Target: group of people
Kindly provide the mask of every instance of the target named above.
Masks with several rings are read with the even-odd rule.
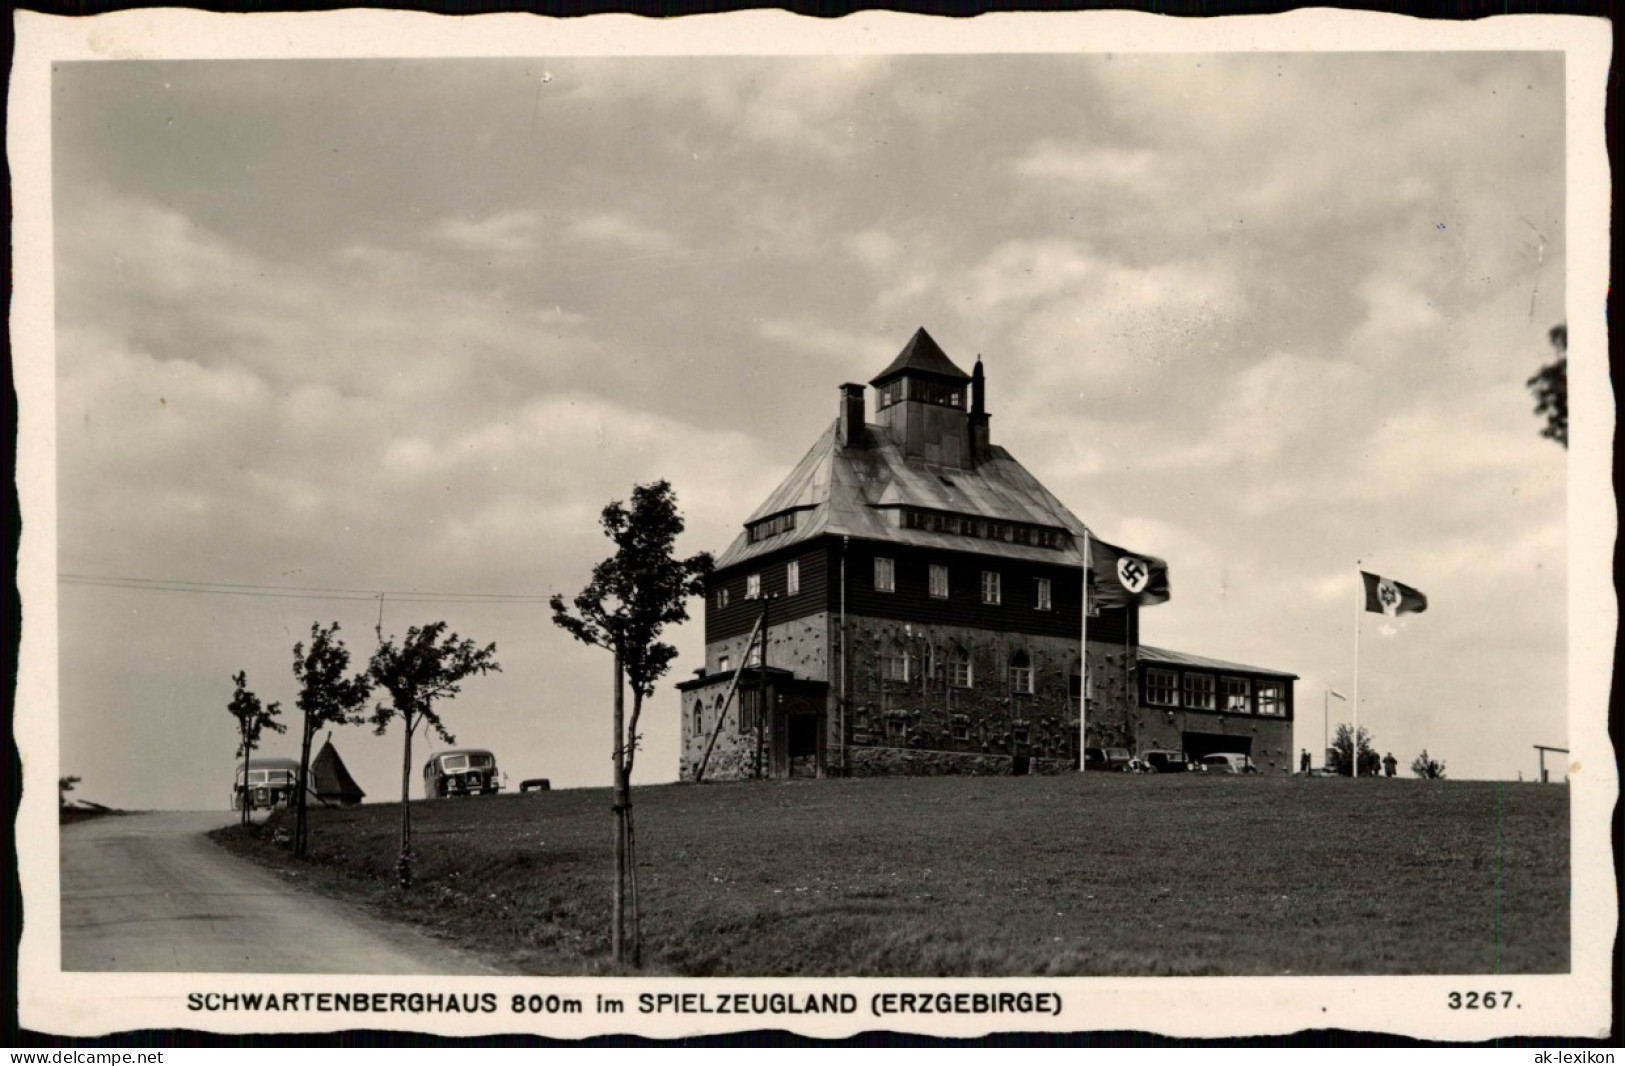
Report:
[[[1395,777],[1397,773],[1398,760],[1389,751],[1381,761],[1384,776],[1391,778]],[[1312,767],[1311,755],[1308,749],[1302,749],[1300,757],[1300,773],[1308,774]]]

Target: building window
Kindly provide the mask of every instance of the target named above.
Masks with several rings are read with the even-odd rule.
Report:
[[[747,667],[756,667],[761,665],[762,655],[762,643],[752,641],[745,651],[744,658],[744,665]]]
[[[799,561],[792,561],[787,564],[786,573],[786,596],[792,596],[798,594],[800,590],[800,582]]]
[[[1161,668],[1148,668],[1145,673],[1146,703],[1153,706],[1178,707],[1179,703],[1177,687],[1178,678],[1175,671]]]
[[[703,701],[697,701],[693,706],[691,720],[691,729],[694,736],[703,735]]]
[[[745,595],[747,599],[757,599],[761,598],[761,576],[758,572],[757,574],[748,575],[746,581],[746,590]]]
[[[1231,713],[1248,713],[1250,709],[1250,682],[1244,678],[1224,677],[1221,682],[1224,699],[1224,710]]]
[[[949,574],[947,565],[931,564],[929,568],[929,596],[936,598],[949,598]]]
[[[717,669],[719,673],[726,673],[730,670],[731,660],[730,655],[720,655],[718,661],[718,665]]]
[[[883,656],[882,669],[882,675],[884,680],[892,682],[908,682],[908,657],[905,649],[899,642],[893,641],[888,645]]]
[[[1280,682],[1260,681],[1257,686],[1257,712],[1261,715],[1282,716],[1286,715],[1286,705],[1285,688]]]
[[[1030,729],[1029,724],[1023,721],[1015,723],[1012,730],[1013,741],[1016,746],[1028,746],[1030,742]]]
[[[953,715],[950,724],[950,733],[953,739],[963,741],[969,739],[969,718],[964,715]]]
[[[1202,710],[1214,710],[1216,705],[1214,676],[1208,674],[1188,672],[1183,676],[1183,704],[1187,709]]]
[[[1033,675],[1030,658],[1025,651],[1017,651],[1011,658],[1009,666],[1009,675],[1011,690],[1017,694],[1032,694]]]
[[[895,591],[895,568],[893,559],[877,557],[874,561],[874,581],[876,591],[890,593]]]
[[[984,604],[996,605],[1001,603],[1001,581],[999,572],[993,571],[983,571],[981,575],[981,597]]]
[[[763,695],[762,690],[758,687],[740,691],[738,695],[740,708],[739,721],[739,732],[742,734],[755,733],[761,720],[761,710]]]
[[[727,587],[723,586],[716,589],[716,605],[718,609],[728,608],[730,600],[729,591]]]
[[[1082,659],[1073,662],[1070,673],[1068,684],[1069,700],[1074,711],[1079,709],[1080,693],[1092,699],[1093,695],[1092,689],[1093,679],[1091,674],[1087,679],[1083,676]]]
[[[962,647],[956,646],[949,655],[948,665],[950,685],[957,688],[971,688],[973,684],[973,677],[971,659],[969,653]]]
[[[929,643],[923,645],[921,656],[922,664],[921,677],[928,681],[938,677],[940,673],[940,664],[935,647]]]
[[[1044,611],[1052,611],[1052,600],[1051,581],[1047,578],[1036,578],[1035,583],[1035,605],[1037,610]]]
[[[891,740],[906,740],[906,723],[902,718],[895,716],[887,717],[885,726],[887,738]]]

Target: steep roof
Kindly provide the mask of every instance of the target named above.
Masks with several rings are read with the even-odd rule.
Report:
[[[924,328],[920,326],[894,360],[881,373],[871,380],[870,384],[878,386],[906,371],[925,374],[956,381],[970,381],[970,376],[956,366]]]
[[[315,792],[319,799],[353,803],[359,802],[366,794],[348,771],[329,737],[311,764],[311,772]]]
[[[767,500],[747,520],[746,525],[788,511],[796,511],[795,529],[751,543],[743,531],[717,560],[718,571],[790,545],[830,534],[1065,565],[1082,565],[1081,540],[1086,526],[1002,447],[992,446],[988,458],[970,470],[905,459],[899,447],[881,427],[869,426],[867,446],[845,448],[838,444],[838,422],[829,427]],[[903,506],[1065,530],[1071,537],[1063,548],[1056,549],[900,527],[896,511]]]
[[[1297,679],[1299,675],[1279,670],[1236,663],[1144,645],[1138,647],[1138,657],[1143,661],[1167,665],[1191,667],[1277,677],[1288,679]]]

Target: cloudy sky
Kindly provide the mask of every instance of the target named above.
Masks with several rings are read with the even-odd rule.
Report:
[[[1353,695],[1355,560],[1427,592],[1431,610],[1395,623],[1367,614],[1360,649],[1361,722],[1406,765],[1424,746],[1461,778],[1531,775],[1534,745],[1567,741],[1565,451],[1540,436],[1524,381],[1550,354],[1546,332],[1565,319],[1563,60],[1557,53],[1457,53],[69,62],[52,79],[56,283],[61,765],[89,799],[131,807],[223,806],[234,746],[231,675],[293,711],[292,647],[316,621],[338,621],[362,662],[381,612],[386,634],[438,619],[497,651],[504,673],[472,680],[444,714],[460,742],[494,748],[510,774],[567,786],[608,783],[610,660],[551,627],[542,597],[577,591],[606,549],[595,514],[638,482],[669,478],[689,519],[682,550],[720,549],[835,415],[838,384],[870,379],[923,324],[962,367],[984,357],[994,436],[1103,536],[1170,559],[1174,599],[1143,615],[1147,643],[1298,672],[1298,744],[1319,750],[1325,687]],[[388,800],[398,781],[399,737],[353,727],[334,740],[372,798]],[[643,781],[676,776],[677,703],[667,685],[648,708]],[[700,625],[679,628],[675,682],[701,661]]]

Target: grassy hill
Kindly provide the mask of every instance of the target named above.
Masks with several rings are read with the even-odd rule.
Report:
[[[635,790],[646,969],[685,975],[1040,975],[1527,973],[1566,971],[1569,958],[1568,791],[1558,785],[1091,773],[1056,777],[879,779],[656,786]],[[522,973],[607,972],[612,825],[608,790],[578,790],[414,804],[419,882],[409,894],[393,886],[398,810],[394,804],[314,812],[310,859],[294,864],[277,832],[285,815],[257,827],[220,830],[221,843],[325,891],[457,940]]]

